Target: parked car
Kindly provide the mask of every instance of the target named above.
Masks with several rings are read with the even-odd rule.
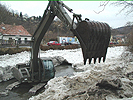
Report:
[[[111,42],[110,41],[110,45],[113,45],[115,43]]]
[[[118,44],[118,42],[110,42],[110,45],[114,45]]]
[[[71,45],[73,43],[69,42],[65,42],[64,45]]]
[[[57,45],[61,46],[61,44],[56,41],[51,41],[46,44],[49,46],[53,45]]]
[[[73,42],[70,44],[81,44],[78,42]]]

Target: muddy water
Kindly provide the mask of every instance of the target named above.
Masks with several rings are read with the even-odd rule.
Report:
[[[28,91],[32,86],[30,84],[24,83],[26,84],[21,84],[20,87],[8,92],[8,96],[0,95],[0,100],[26,100],[30,97],[32,96],[27,93]],[[10,81],[0,83],[0,91],[5,91],[6,86],[7,86],[12,83],[16,81],[16,79],[11,79],[13,80],[8,80]]]
[[[25,84],[27,83],[20,85],[20,87],[15,89],[11,91],[9,91],[8,96],[6,96],[0,95],[0,100],[26,100],[32,96],[28,93],[28,91],[32,86],[29,84]],[[79,70],[73,69],[71,65],[61,65],[59,66],[58,66],[54,69],[56,69],[55,77],[66,76],[72,76],[73,74],[73,72],[78,72],[82,70]],[[11,79],[13,80],[8,80],[10,81],[0,83],[0,92],[3,91],[5,91],[5,88],[10,84],[16,81],[16,79]]]
[[[73,69],[71,65],[59,65],[61,66],[57,66],[56,69],[55,77],[65,76],[69,76],[69,77],[74,75],[73,72],[81,72],[83,70],[77,69]]]

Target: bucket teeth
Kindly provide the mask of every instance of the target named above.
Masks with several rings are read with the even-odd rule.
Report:
[[[91,64],[91,62],[92,58],[90,59],[89,60],[89,64]]]
[[[96,59],[98,58],[94,58],[94,65],[96,63]]]
[[[104,63],[106,58],[106,57],[104,55],[103,60]]]
[[[101,59],[101,57],[100,57],[98,62],[100,63]]]
[[[88,60],[84,58],[84,66],[86,64],[86,60]]]

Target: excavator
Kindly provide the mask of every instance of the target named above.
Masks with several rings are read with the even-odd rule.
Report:
[[[55,17],[57,17],[67,26],[78,39],[80,43],[82,50],[83,57],[84,61],[83,61],[85,65],[87,61],[88,58],[89,64],[90,64],[93,58],[94,63],[96,63],[97,58],[99,63],[101,62],[101,58],[103,58],[103,62],[105,61],[106,57],[107,50],[110,39],[111,32],[110,27],[107,23],[92,21],[87,18],[84,19],[86,20],[82,20],[81,15],[82,14],[75,14],[71,8],[70,8],[61,1],[49,1],[49,2],[45,10],[41,21],[33,36],[32,37],[32,41],[31,56],[30,63],[26,64],[17,64],[16,67],[12,68],[12,71],[14,76],[18,81],[15,83],[7,87],[7,89],[12,89],[12,87],[25,82],[32,83],[43,83],[47,82],[55,76],[55,71],[52,59],[48,58],[41,58],[38,56],[39,48],[41,42],[44,36],[51,24]],[[71,19],[67,12],[67,11],[73,14],[73,18]],[[34,88],[29,91],[35,92],[39,88],[32,87]],[[43,86],[44,84],[40,85],[35,86]],[[79,58],[74,58],[77,59]]]

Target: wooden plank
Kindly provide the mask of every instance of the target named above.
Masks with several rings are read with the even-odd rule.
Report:
[[[36,92],[40,89],[46,85],[46,83],[40,83],[34,86],[34,87],[29,90],[29,93],[33,95],[35,95]]]

